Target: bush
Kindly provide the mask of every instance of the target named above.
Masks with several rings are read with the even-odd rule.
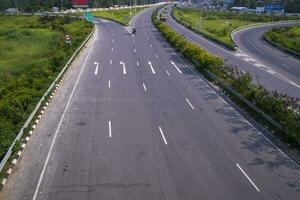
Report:
[[[187,28],[201,35],[226,47],[231,50],[235,50],[235,45],[231,37],[231,32],[235,29],[243,26],[257,23],[268,22],[283,20],[293,20],[299,18],[289,16],[285,16],[265,15],[266,14],[259,15],[248,13],[238,13],[215,11],[209,11],[199,10],[188,8],[181,8],[175,7],[171,13],[173,18],[179,23],[183,25]],[[202,27],[199,26],[201,18]],[[199,24],[195,23],[199,18]]]
[[[266,40],[269,41],[270,40],[271,42],[279,44],[279,45],[295,52],[299,54],[300,56],[300,26],[294,26],[292,27],[288,27],[274,28],[268,31],[264,34],[264,37],[268,39]]]
[[[5,16],[5,20],[15,20],[19,23],[14,23],[12,28],[5,29],[0,26],[0,37],[6,38],[1,40],[0,43],[7,46],[2,47],[0,51],[1,60],[0,75],[0,161],[14,140],[17,134],[42,96],[73,53],[85,39],[92,29],[92,26],[84,21],[67,17],[28,17],[20,16],[12,18]],[[70,34],[72,38],[72,45],[65,44],[64,37],[66,33]],[[24,63],[24,54],[28,52],[36,52],[28,55],[31,57]],[[14,61],[12,66],[7,56],[8,54],[13,55]],[[38,45],[24,45],[27,41],[35,41],[29,44],[34,43]],[[37,37],[38,41],[46,41],[42,44],[36,42]],[[51,33],[55,32],[55,37],[51,37]],[[8,37],[14,37],[13,43]],[[38,38],[42,33],[43,39]],[[21,43],[24,47],[18,48]]]
[[[207,71],[211,72],[241,95],[246,99],[272,118],[279,123],[282,127],[280,130],[276,130],[284,140],[291,144],[299,150],[300,150],[299,142],[300,140],[300,100],[283,94],[279,94],[275,91],[270,92],[260,85],[259,86],[252,84],[252,79],[249,73],[243,74],[236,67],[230,66],[225,66],[222,59],[211,54],[197,45],[189,41],[174,31],[166,24],[157,19],[157,10],[152,17],[152,21],[156,27],[171,45],[186,58],[195,64],[196,69],[205,73]],[[229,96],[234,100],[241,105],[244,106],[235,96]],[[255,118],[262,120],[259,116],[255,114]],[[253,110],[248,109],[249,113],[253,113]],[[265,122],[259,121],[265,123]]]

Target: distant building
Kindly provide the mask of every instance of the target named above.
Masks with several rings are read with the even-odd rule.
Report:
[[[9,8],[4,11],[8,14],[16,14],[18,11],[18,9],[14,8]]]
[[[256,7],[256,14],[260,14],[265,12],[265,7]]]
[[[59,8],[57,7],[52,7],[52,12],[59,12]]]
[[[231,7],[230,10],[238,12],[246,12],[247,11],[247,7]]]
[[[281,3],[268,3],[267,5],[266,3],[264,7],[266,12],[271,13],[280,12],[284,12],[284,5]]]
[[[88,4],[88,0],[72,0],[73,8],[88,8],[89,7]]]

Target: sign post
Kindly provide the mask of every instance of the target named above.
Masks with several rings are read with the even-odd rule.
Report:
[[[87,21],[91,23],[93,22],[94,18],[94,16],[92,12],[85,12],[84,15],[85,16]]]
[[[65,38],[65,42],[66,44],[70,44],[71,46],[72,41],[71,43],[71,39],[70,35],[66,34],[64,38]]]

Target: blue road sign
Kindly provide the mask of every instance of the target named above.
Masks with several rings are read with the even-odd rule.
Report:
[[[94,19],[94,16],[92,12],[85,12],[84,15],[85,16],[87,21],[92,23]]]

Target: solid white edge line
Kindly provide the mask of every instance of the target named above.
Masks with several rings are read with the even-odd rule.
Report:
[[[172,60],[171,63],[176,69],[181,75],[182,73],[182,72]]]
[[[109,121],[109,138],[113,137],[112,136],[112,130],[111,125],[111,121]]]
[[[109,79],[108,84],[108,88],[111,88],[111,81]]]
[[[165,145],[167,145],[168,144],[163,132],[161,127],[159,127],[159,130],[164,141]]]
[[[260,190],[250,178],[246,173],[240,166],[237,162],[236,164],[239,169],[248,180],[257,191],[260,192]]]
[[[187,103],[188,103],[192,110],[196,110],[195,109],[188,99],[187,98],[185,99]]]
[[[74,93],[77,87],[79,80],[84,69],[85,69],[86,63],[93,48],[94,47],[95,39],[94,39],[91,47],[89,50],[85,60],[83,66],[80,71],[76,81],[74,85],[73,89],[67,103],[60,120],[57,128],[54,135],[53,139],[51,143],[50,148],[45,161],[42,171],[40,175],[39,180],[34,193],[33,200],[36,200],[40,186],[50,158],[58,133],[62,123],[67,110],[74,95]],[[96,29],[97,31],[98,34],[98,29]]]
[[[147,90],[145,83],[143,83],[143,84],[144,91],[148,91]]]
[[[148,63],[150,67],[153,74],[155,74],[156,73],[153,67],[151,62],[149,60]]]
[[[169,77],[170,75],[170,74],[166,69],[165,73],[166,72]]]

